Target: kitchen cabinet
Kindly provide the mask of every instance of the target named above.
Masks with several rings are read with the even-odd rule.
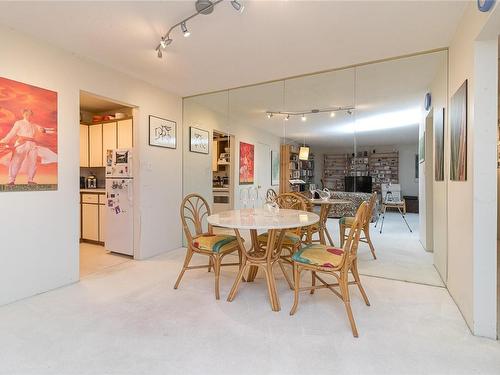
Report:
[[[89,165],[89,127],[85,125],[80,125],[80,167],[88,167]]]
[[[102,160],[103,162],[103,154],[102,131],[102,124],[98,124],[96,125],[91,125],[89,128],[89,167],[102,167],[103,165]]]
[[[116,149],[117,141],[117,122],[111,122],[102,124],[103,129],[102,130],[102,166],[106,166],[106,151],[112,149]]]
[[[87,240],[98,242],[99,240],[99,205],[93,204],[82,203],[82,231],[81,235],[82,239]]]
[[[105,206],[106,196],[104,192],[102,193],[81,193],[81,241],[104,243],[106,230],[105,213],[106,204]]]
[[[117,122],[117,148],[133,148],[133,122],[131,118],[126,120],[122,120]]]
[[[133,119],[126,119],[124,120],[104,122],[99,124],[94,124],[90,125],[80,124],[80,167],[106,167],[106,151],[110,149],[125,148],[133,148]]]
[[[213,141],[212,144],[212,170],[213,172],[217,172],[218,168],[218,158],[219,154],[218,151],[218,141]]]

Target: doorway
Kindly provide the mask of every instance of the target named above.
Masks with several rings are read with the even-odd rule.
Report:
[[[132,150],[134,143],[134,130],[133,107],[86,92],[80,92],[80,198],[80,277],[84,277],[131,260],[133,256],[133,196]],[[121,173],[120,178],[113,178],[117,172]]]
[[[214,130],[212,137],[212,187],[213,199],[211,203],[213,213],[234,209],[234,175],[235,161],[234,136]]]

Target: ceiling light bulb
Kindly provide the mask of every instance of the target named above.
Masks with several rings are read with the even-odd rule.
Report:
[[[286,120],[284,121],[288,121],[290,117],[290,116],[291,115],[287,114],[284,119]]]
[[[161,49],[158,49],[157,52],[157,57],[161,59],[162,57],[162,53]]]
[[[188,37],[190,36],[190,32],[188,30],[185,22],[182,22],[181,25],[181,29],[183,33],[184,37]]]
[[[303,122],[306,121],[307,118],[306,117],[304,113],[301,117],[301,119]]]
[[[331,118],[335,117],[335,113],[333,110],[330,114],[330,117],[333,117]]]
[[[231,3],[231,4],[235,10],[241,13],[242,13],[244,9],[244,5],[238,1],[236,0],[232,0]]]

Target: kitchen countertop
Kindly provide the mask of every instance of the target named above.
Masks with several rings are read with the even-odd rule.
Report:
[[[106,192],[107,191],[103,188],[99,188],[95,189],[80,189],[80,193],[88,193],[105,194]]]

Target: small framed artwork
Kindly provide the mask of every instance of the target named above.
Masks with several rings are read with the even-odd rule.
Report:
[[[190,151],[196,153],[209,154],[209,131],[201,129],[194,127],[190,127]]]
[[[280,161],[279,152],[277,151],[271,151],[271,186],[275,186],[279,185],[279,179]]]
[[[149,145],[158,147],[162,147],[167,148],[176,149],[177,139],[176,134],[177,126],[176,122],[151,115],[149,117]]]

